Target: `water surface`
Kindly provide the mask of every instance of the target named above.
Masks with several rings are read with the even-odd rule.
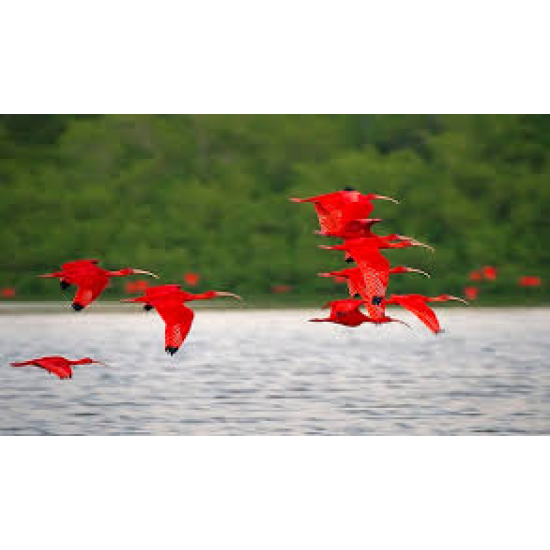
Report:
[[[550,308],[479,309],[464,308],[440,308],[440,319],[448,332],[436,337],[406,312],[395,310],[392,314],[410,322],[414,330],[395,324],[382,327],[363,326],[356,329],[305,322],[320,312],[300,310],[198,310],[188,342],[173,358],[164,354],[163,325],[156,315],[135,310],[127,313],[32,313],[0,315],[0,434],[83,435],[148,434],[201,435],[409,435],[550,434]],[[109,365],[76,366],[73,379],[62,381],[38,368],[11,369],[9,362],[47,355],[64,355],[71,358],[90,356]]]

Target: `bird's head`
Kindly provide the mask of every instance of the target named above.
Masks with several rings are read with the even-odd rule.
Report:
[[[87,364],[96,363],[98,364],[105,365],[104,363],[93,359],[88,357],[86,357],[79,360],[73,362],[73,364],[77,365],[78,364]]]
[[[428,278],[432,277],[426,272],[422,270],[414,268],[412,268],[404,266],[398,266],[390,269],[390,273],[394,274],[401,273],[406,273],[410,272],[414,273],[418,273]]]
[[[134,268],[124,268],[117,271],[110,271],[109,274],[113,276],[126,276],[130,275],[141,274],[148,275],[154,278],[159,278],[158,275],[148,271]]]
[[[469,302],[462,298],[447,294],[442,294],[431,299],[430,301],[458,301],[465,304],[465,305],[469,305]]]
[[[43,278],[60,278],[64,276],[62,272],[58,271],[58,272],[47,273],[45,274],[39,275],[36,277]]]

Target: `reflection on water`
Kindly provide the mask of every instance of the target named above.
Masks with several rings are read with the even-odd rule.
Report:
[[[405,311],[395,315],[413,324],[413,331],[396,324],[381,327],[365,326],[356,329],[306,322],[316,311],[199,311],[187,343],[172,359],[163,352],[163,325],[155,315],[137,311],[125,314],[29,314],[0,316],[0,434],[158,434],[201,435],[322,434],[347,435],[550,434],[550,309],[439,309],[446,333],[435,338]],[[11,369],[9,362],[46,355],[64,355],[71,358],[90,356],[109,364],[77,366],[72,380],[62,381],[37,368]]]

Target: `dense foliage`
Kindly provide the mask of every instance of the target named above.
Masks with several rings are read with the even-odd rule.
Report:
[[[433,273],[429,281],[415,275],[396,275],[390,284],[392,292],[461,293],[469,271],[486,264],[500,268],[498,281],[486,284],[492,296],[522,296],[516,281],[520,275],[537,275],[549,281],[550,117],[517,115],[124,115],[88,116],[64,115],[1,115],[0,120],[0,240],[2,251],[0,286],[16,286],[19,298],[59,297],[59,287],[51,281],[36,279],[33,275],[54,269],[65,260],[98,257],[108,269],[130,266],[162,273],[164,282],[180,281],[186,270],[202,273],[201,288],[228,289],[252,298],[267,295],[273,285],[291,285],[292,292],[287,299],[315,297],[318,301],[341,295],[345,291],[315,273],[344,265],[340,254],[316,248],[324,240],[312,233],[318,227],[312,206],[289,203],[289,196],[308,196],[352,186],[400,199],[400,206],[377,200],[373,214],[386,220],[376,228],[379,233],[400,232],[436,246],[434,255],[422,249],[391,251],[391,262],[421,268]],[[120,280],[107,295],[113,298],[122,291]],[[542,298],[544,289],[529,289]]]

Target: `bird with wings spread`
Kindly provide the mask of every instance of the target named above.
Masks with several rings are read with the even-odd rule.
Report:
[[[215,291],[210,291],[200,294],[189,293],[176,284],[154,286],[148,288],[143,296],[133,298],[121,299],[122,302],[143,303],[146,310],[154,309],[165,323],[165,350],[169,355],[174,355],[182,345],[190,331],[194,318],[194,311],[186,306],[186,302],[221,297],[231,297],[242,300],[240,296],[229,292]]]
[[[71,307],[76,311],[80,311],[98,298],[108,285],[111,278],[131,275],[136,274],[146,274],[158,279],[158,276],[151,272],[133,268],[126,268],[115,271],[109,271],[98,266],[99,260],[95,259],[85,259],[68,262],[63,264],[60,271],[39,275],[40,278],[59,278],[61,289],[64,290],[74,284],[77,288],[76,293]]]

